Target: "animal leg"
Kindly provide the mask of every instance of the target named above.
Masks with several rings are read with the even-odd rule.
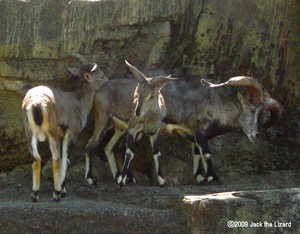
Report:
[[[49,135],[49,143],[52,156],[53,175],[54,177],[54,190],[53,197],[54,201],[58,202],[60,201],[61,193],[60,171],[59,173],[60,168],[59,158],[60,150],[59,141],[57,137],[52,137],[54,136]]]
[[[155,164],[155,170],[159,185],[161,186],[165,186],[167,183],[163,176],[161,168],[161,154],[158,148],[158,136],[159,132],[158,130],[155,134],[150,136],[150,141],[153,151],[153,156]]]
[[[33,184],[31,196],[31,200],[34,202],[37,202],[39,198],[40,182],[41,161],[41,158],[38,152],[38,145],[37,136],[36,134],[31,137],[31,144],[32,145],[28,144],[29,148],[29,151],[32,153],[33,157],[34,160],[32,165],[33,175]]]
[[[194,177],[197,183],[200,184],[203,180],[204,182],[205,178],[201,172],[204,170],[204,174],[205,176],[207,170],[207,166],[206,162],[202,163],[202,160],[200,150],[198,146],[193,142],[190,144],[192,145],[193,163],[193,171]]]
[[[126,150],[125,157],[122,170],[120,174],[117,178],[117,183],[120,187],[125,185],[126,183],[127,175],[131,160],[132,160],[134,156],[133,149],[135,141],[136,135],[136,131],[130,131],[127,133],[126,144]]]
[[[199,183],[206,182],[210,183],[214,180],[218,180],[218,178],[215,174],[213,170],[211,155],[210,151],[208,147],[208,142],[205,136],[201,131],[197,130],[195,132],[195,139],[196,145],[198,148],[200,152],[201,156],[201,160],[203,164],[205,175],[205,179]],[[199,169],[199,165],[197,170],[198,171]]]
[[[114,155],[117,151],[121,156],[122,154],[122,165],[124,164],[125,160],[126,144],[126,142],[124,141],[121,142],[120,141],[117,147],[114,147],[113,151]],[[135,183],[136,183],[136,179],[134,177],[130,167],[129,166],[127,173],[126,184]],[[116,179],[120,174],[120,172],[119,169],[116,175]]]
[[[66,182],[65,180],[67,171],[68,161],[68,156],[70,152],[72,147],[73,147],[73,143],[70,139],[69,131],[67,131],[63,139],[62,146],[62,157],[60,169],[60,178],[62,190],[61,197],[66,197],[66,185],[65,187]]]
[[[117,165],[113,151],[113,149],[115,145],[118,141],[126,132],[125,130],[119,128],[115,128],[115,131],[113,137],[112,137],[107,145],[104,150],[110,167],[111,171],[113,175],[113,177],[115,180],[118,173],[118,169]]]
[[[94,155],[95,150],[97,146],[102,139],[106,132],[109,126],[110,122],[111,121],[107,120],[105,125],[102,124],[98,121],[96,119],[95,126],[95,127],[93,135],[89,141],[89,142],[86,147],[86,168],[85,177],[86,181],[89,185],[93,185],[97,186],[97,183],[93,176],[92,169],[92,158]]]

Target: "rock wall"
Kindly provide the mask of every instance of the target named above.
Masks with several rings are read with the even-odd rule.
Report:
[[[50,84],[67,89],[74,80],[65,81],[67,76],[66,68],[68,64],[61,57],[67,53],[80,53],[92,61],[96,61],[107,76],[113,79],[125,77],[127,72],[124,65],[125,58],[141,69],[162,67],[174,72],[178,71],[184,74],[186,79],[207,76],[221,82],[234,75],[247,75],[256,77],[263,85],[265,94],[270,95],[282,103],[284,110],[282,118],[276,127],[266,131],[264,138],[257,144],[250,144],[242,133],[230,133],[210,141],[215,160],[215,168],[221,176],[228,172],[250,173],[271,170],[299,168],[300,153],[297,148],[300,144],[299,115],[300,84],[299,73],[300,63],[298,57],[300,51],[299,38],[300,4],[296,1],[227,0],[158,0],[154,1],[140,0],[69,1],[53,0],[25,1],[0,1],[0,166],[0,172],[4,172],[31,161],[26,145],[21,119],[21,102],[26,90],[38,84]],[[179,138],[162,137],[161,146],[165,163],[164,171],[171,184],[192,183],[190,145]],[[144,154],[143,146],[148,140],[143,140],[137,147],[138,155],[133,163],[133,168],[146,175],[152,175],[148,167],[153,167],[150,153]],[[90,121],[77,146],[77,154],[72,156],[75,163],[82,163],[84,146],[92,131],[92,122]],[[44,164],[50,158],[47,145],[43,145]],[[105,159],[100,149],[99,155]]]

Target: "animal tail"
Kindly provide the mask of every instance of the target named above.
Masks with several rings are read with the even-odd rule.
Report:
[[[43,121],[43,115],[42,113],[41,106],[33,106],[32,110],[34,121],[36,125],[41,126]]]

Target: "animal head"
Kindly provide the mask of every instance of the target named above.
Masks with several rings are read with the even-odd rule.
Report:
[[[136,106],[134,112],[134,116],[138,117],[145,114],[146,112],[160,109],[165,108],[164,101],[160,91],[168,81],[176,80],[176,78],[170,78],[170,76],[166,77],[162,76],[157,76],[149,78],[144,75],[143,73],[133,66],[126,61],[125,62],[126,64],[130,71],[131,71],[138,82],[138,85],[135,91],[135,100]]]
[[[260,131],[262,127],[268,128],[274,125],[279,119],[281,115],[282,110],[280,104],[275,100],[271,98],[264,97],[261,86],[255,79],[251,77],[240,76],[231,78],[226,82],[219,84],[213,84],[206,81],[202,79],[201,82],[205,85],[211,88],[215,88],[227,86],[236,86],[245,87],[248,91],[250,96],[249,100],[243,95],[240,93],[238,93],[238,97],[240,104],[241,108],[241,112],[237,120],[240,126],[251,142],[256,141],[259,137]],[[266,121],[264,121],[267,116],[267,112],[270,112],[269,119]]]
[[[75,58],[79,60],[82,64],[83,65],[78,68],[68,67],[69,72],[73,75],[76,76],[83,78],[85,81],[89,83],[94,90],[97,90],[98,88],[97,82],[99,85],[99,82],[103,80],[105,77],[104,73],[101,70],[98,66],[97,63],[91,63],[86,60],[82,55],[76,54],[68,54],[70,55],[65,55],[64,58],[68,57],[71,58]]]

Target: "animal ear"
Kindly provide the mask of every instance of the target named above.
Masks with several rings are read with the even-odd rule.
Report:
[[[90,84],[92,81],[91,77],[89,73],[84,73],[84,79],[86,79]]]
[[[89,72],[93,72],[97,69],[98,65],[95,63],[92,63],[90,66],[89,70],[91,71]]]
[[[246,109],[250,104],[248,100],[246,100],[248,99],[243,96],[245,95],[242,95],[239,91],[238,94],[238,99],[240,102],[243,109]]]
[[[178,79],[176,78],[171,78],[170,76],[166,77],[158,76],[159,77],[154,77],[150,83],[150,86],[154,88],[154,87],[159,89],[159,90],[163,88],[169,81],[173,81]]]
[[[131,71],[137,80],[139,84],[142,84],[146,82],[147,80],[144,74],[135,67],[133,66],[125,60],[125,62],[130,71]]]
[[[73,68],[69,67],[67,68],[70,73],[75,76],[80,76],[80,69],[76,68]]]

